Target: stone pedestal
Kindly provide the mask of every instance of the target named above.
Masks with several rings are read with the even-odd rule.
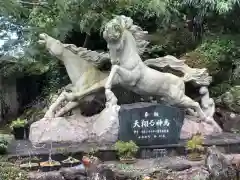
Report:
[[[59,142],[63,143],[65,142],[70,143],[68,142],[77,143],[88,142],[100,144],[100,145],[105,144],[113,143],[117,141],[118,135],[119,122],[118,117],[118,112],[119,106],[113,106],[115,107],[106,108],[99,114],[90,117],[86,117],[79,115],[74,115],[69,117],[51,118],[44,118],[36,122],[31,125],[29,138],[32,143],[35,144],[54,142]]]
[[[222,133],[222,130],[218,127],[217,127],[213,124],[209,124],[205,122],[202,122],[200,123],[198,118],[191,116],[185,116],[184,122],[182,128],[180,138],[182,139],[186,139],[191,138],[192,135],[197,133],[198,132],[199,132],[205,136],[209,135],[213,135],[217,134]]]
[[[151,144],[154,135],[162,136],[158,137],[158,141],[164,140],[164,143],[159,144],[165,144],[178,143],[169,140],[168,138],[173,139],[185,139],[190,137],[197,132],[201,132],[205,135],[209,135],[218,133],[222,133],[215,129],[214,126],[204,123],[198,123],[196,117],[187,116],[184,118],[182,113],[178,108],[161,105],[154,103],[136,103],[134,104],[122,105],[120,109],[131,109],[131,113],[125,117],[122,113],[119,118],[119,106],[117,106],[106,108],[100,113],[90,117],[86,117],[78,114],[69,117],[51,118],[44,118],[36,122],[31,125],[29,139],[34,144],[54,142],[58,142],[65,143],[63,142],[82,143],[82,142],[89,143],[93,143],[101,145],[115,143],[118,139],[127,140],[121,135],[126,134],[130,136],[128,138],[134,140],[134,133],[133,126],[144,126],[145,129],[141,129],[141,137],[142,137]],[[145,111],[152,107],[158,107],[156,110],[155,115],[160,117],[154,117],[154,108],[151,116],[150,112]],[[170,128],[163,128],[164,123],[166,125],[171,124]],[[122,128],[118,126],[122,123]],[[161,137],[166,134],[166,138]],[[157,122],[159,126],[155,126]],[[145,118],[144,122],[141,121]]]

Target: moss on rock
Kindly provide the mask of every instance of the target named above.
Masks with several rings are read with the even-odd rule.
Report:
[[[237,113],[240,113],[240,86],[235,86],[233,87],[228,91],[223,94],[219,97],[217,98],[216,103],[223,106],[228,109]]]

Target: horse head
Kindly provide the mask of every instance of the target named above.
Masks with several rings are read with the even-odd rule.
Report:
[[[122,53],[123,45],[123,28],[121,24],[121,19],[117,18],[114,18],[114,19],[107,23],[104,30],[103,35],[104,38],[107,42],[107,47],[108,47],[111,59],[111,63],[114,64],[119,64],[119,61],[118,56],[119,58],[121,51]]]
[[[39,36],[39,40],[38,43],[45,46],[48,51],[53,55],[57,57],[60,57],[62,54],[64,50],[64,47],[62,43],[58,40],[57,40],[50,36],[45,33],[41,33]]]
[[[111,59],[112,64],[119,64],[119,58],[123,56],[122,55],[123,53],[128,54],[130,54],[130,50],[132,51],[136,51],[137,54],[142,54],[148,44],[148,42],[143,39],[144,35],[148,33],[147,32],[142,30],[139,26],[133,24],[133,20],[129,17],[128,17],[121,15],[122,16],[117,16],[106,24],[104,29],[103,36],[106,41],[107,41],[108,47],[110,53]]]

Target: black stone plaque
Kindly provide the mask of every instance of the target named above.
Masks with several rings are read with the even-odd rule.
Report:
[[[168,106],[160,104],[144,103],[136,103],[134,104],[126,105],[122,105],[119,114],[119,121],[120,125],[119,134],[119,140],[126,141],[133,140],[137,145],[144,146],[156,145],[173,144],[177,144],[179,140],[180,134],[184,119],[184,111],[176,107]]]

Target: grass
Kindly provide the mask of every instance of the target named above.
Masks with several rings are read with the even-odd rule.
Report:
[[[20,168],[9,162],[8,162],[6,158],[2,156],[1,158],[0,156],[0,179],[5,180],[25,180],[27,179],[27,175],[26,171],[21,170]]]

